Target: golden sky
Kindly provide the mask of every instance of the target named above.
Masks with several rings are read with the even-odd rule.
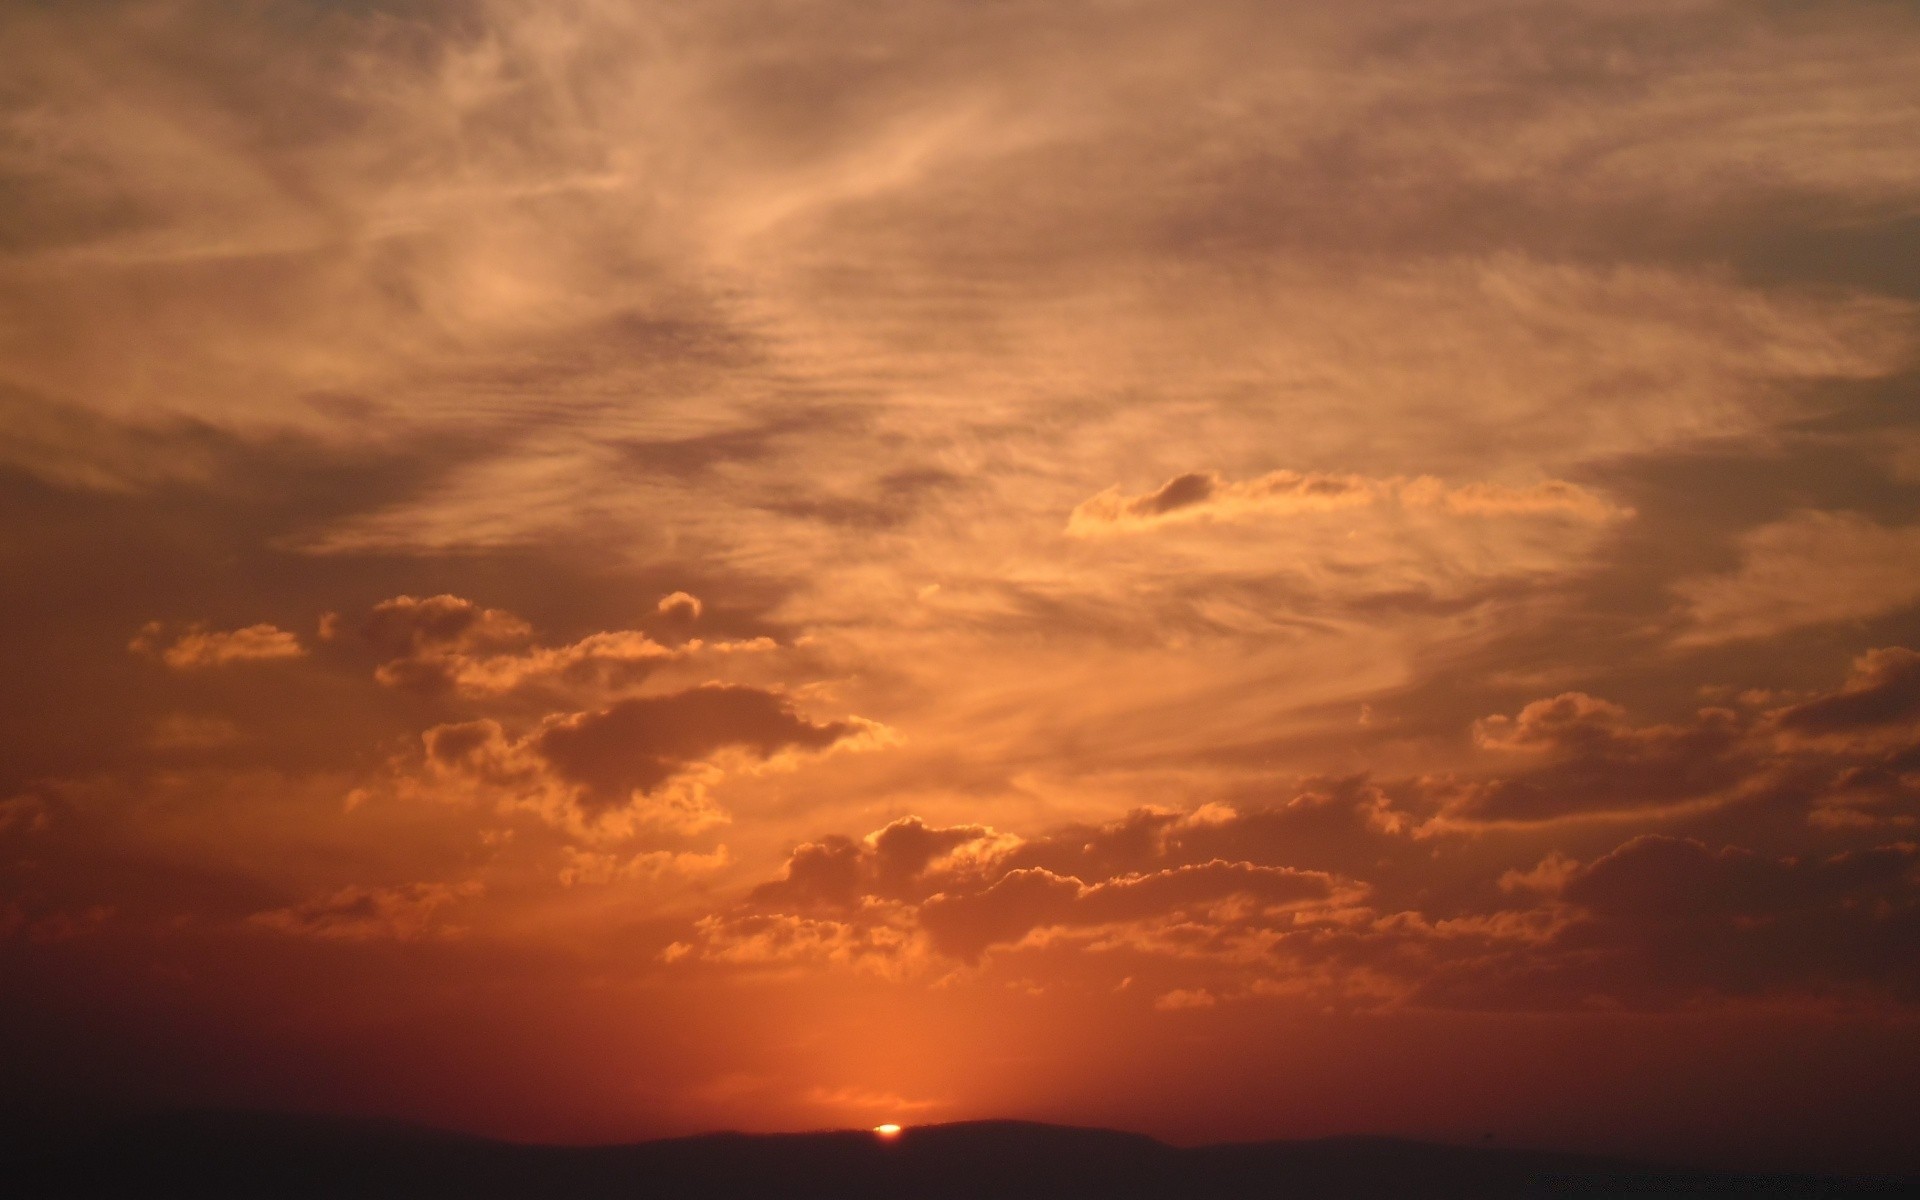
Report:
[[[1903,0],[954,0],[139,0],[19,0],[0,9],[0,837],[0,1066],[13,1104],[223,1104],[383,1114],[515,1137],[576,1140],[1009,1116],[1124,1126],[1183,1141],[1375,1131],[1810,1166],[1910,1161],[1920,1033],[1920,8]]]

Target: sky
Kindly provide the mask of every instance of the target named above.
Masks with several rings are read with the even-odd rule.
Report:
[[[0,1071],[10,1107],[223,1105],[388,1116],[515,1138],[573,1141],[1006,1117],[1118,1126],[1184,1142],[1365,1132],[1829,1170],[1920,1166],[1920,468],[1920,7],[1905,0],[897,0],[65,0],[0,8]]]

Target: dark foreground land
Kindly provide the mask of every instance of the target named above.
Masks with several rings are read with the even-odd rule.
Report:
[[[16,1198],[189,1196],[210,1198],[388,1197],[412,1200],[597,1200],[603,1198],[888,1200],[1022,1198],[1124,1200],[1246,1197],[1408,1200],[1442,1198],[1750,1196],[1776,1198],[1920,1195],[1920,1180],[1852,1180],[1678,1170],[1576,1155],[1442,1146],[1366,1137],[1176,1149],[1140,1135],[1012,1122],[984,1122],[911,1128],[890,1142],[864,1132],[763,1135],[723,1134],[630,1145],[590,1148],[525,1146],[372,1122],[247,1114],[200,1113],[130,1121],[84,1133],[15,1140],[0,1159],[0,1194]]]

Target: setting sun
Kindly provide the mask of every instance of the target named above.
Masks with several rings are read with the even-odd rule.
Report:
[[[883,1138],[891,1139],[898,1136],[902,1131],[902,1126],[891,1123],[884,1123],[874,1127],[873,1132]]]

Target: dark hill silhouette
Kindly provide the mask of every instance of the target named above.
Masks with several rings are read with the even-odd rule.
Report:
[[[1380,1137],[1175,1148],[1137,1134],[1016,1122],[979,1122],[910,1128],[892,1141],[861,1131],[768,1135],[730,1133],[605,1147],[526,1146],[375,1121],[255,1114],[193,1113],[141,1119],[15,1147],[0,1168],[0,1192],[16,1198],[192,1196],[213,1200],[342,1197],[420,1200],[668,1200],[1193,1200],[1247,1197],[1305,1200],[1653,1196],[1853,1197],[1918,1194],[1913,1180],[1848,1180],[1671,1169],[1580,1155],[1443,1146]]]

